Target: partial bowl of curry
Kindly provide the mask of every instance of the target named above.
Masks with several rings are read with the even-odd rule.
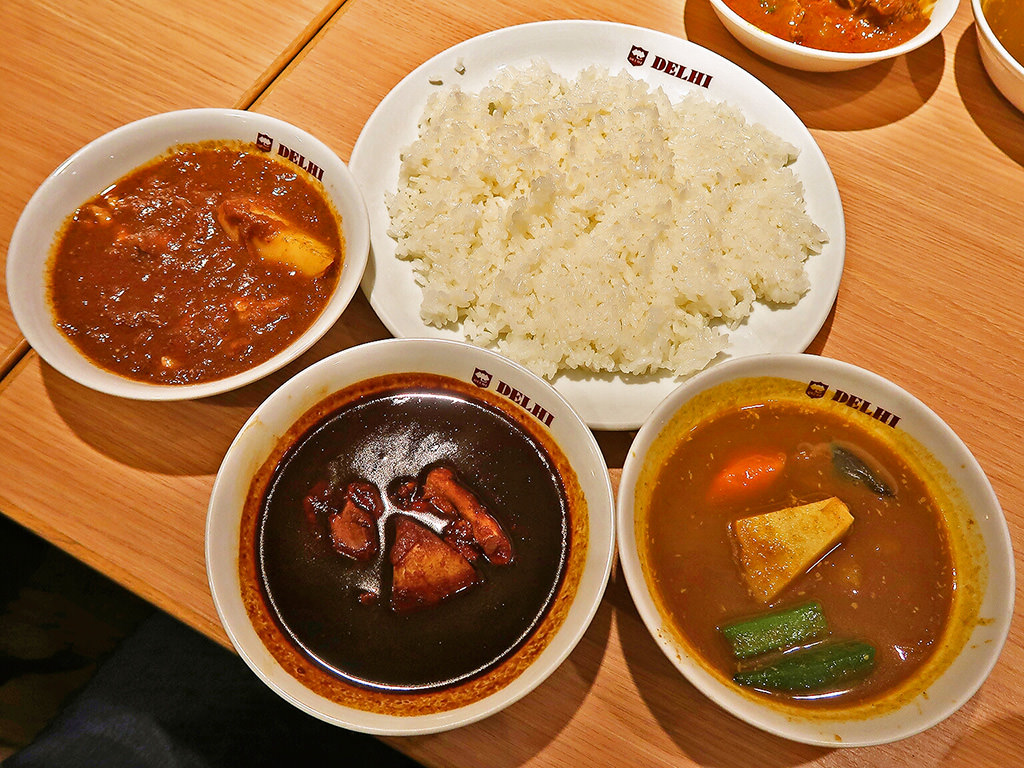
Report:
[[[981,467],[965,445],[933,411],[897,385],[855,366],[811,355],[783,355],[728,361],[686,382],[663,402],[637,435],[624,467],[618,497],[618,551],[628,586],[643,619],[659,646],[694,686],[731,713],[764,730],[797,741],[825,746],[859,746],[889,742],[913,735],[947,718],[975,693],[996,663],[1012,619],[1015,575],[1008,531],[997,499]]]
[[[712,6],[721,22],[738,41],[755,53],[769,61],[799,70],[824,72],[850,70],[907,54],[925,45],[939,35],[955,14],[960,0],[772,0],[711,0]]]
[[[610,478],[593,434],[552,386],[502,356],[459,342],[411,339],[382,341],[350,348],[310,366],[281,387],[256,410],[228,450],[214,484],[207,517],[206,560],[211,590],[222,622],[238,653],[266,684],[300,709],[335,725],[374,734],[407,735],[444,731],[487,717],[529,693],[555,671],[581,638],[599,605],[610,571],[614,548],[614,509]]]
[[[980,56],[984,67],[992,81],[1005,98],[1019,110],[1024,112],[1024,14],[1019,4],[1010,0],[971,0]]]
[[[236,389],[277,370],[308,349],[336,322],[357,289],[368,256],[368,220],[362,196],[347,167],[327,145],[295,126],[262,114],[228,109],[193,109],[155,115],[110,131],[73,154],[46,179],[27,204],[13,234],[7,260],[8,293],[14,317],[28,342],[48,364],[81,384],[109,394],[145,400],[193,399]]]

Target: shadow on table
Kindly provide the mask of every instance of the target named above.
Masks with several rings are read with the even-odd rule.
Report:
[[[970,768],[981,765],[1012,765],[1019,756],[1016,752],[1024,742],[1024,716],[1017,714],[1000,718],[968,731],[958,740],[945,759],[944,768]]]
[[[541,753],[573,719],[595,683],[605,654],[611,630],[612,607],[604,600],[580,642],[570,654],[543,683],[521,700],[479,722],[452,731],[431,735],[389,739],[388,743],[428,765],[444,765],[441,755],[450,755],[456,747],[466,754],[465,765],[486,765],[490,768],[514,768],[528,763],[533,755]],[[587,755],[580,754],[580,766],[587,765]]]
[[[826,318],[814,338],[805,350],[805,354],[822,355],[831,333],[839,301],[838,297],[834,302]]]
[[[649,633],[628,596],[623,575],[619,569],[616,581],[626,593],[625,599],[617,600],[619,639],[627,665],[644,703],[666,734],[686,756],[699,765],[726,768],[745,768],[754,765],[764,768],[783,768],[812,762],[832,750],[796,743],[768,734],[736,718],[714,703],[689,683],[664,654]]]
[[[256,407],[289,378],[321,359],[358,343],[387,337],[387,332],[373,314],[361,293],[356,295],[353,304],[331,330],[300,358],[272,375],[234,392],[193,401],[155,402],[129,400],[93,391],[70,380],[47,365],[42,365],[42,376],[49,397],[59,415],[77,436],[101,453],[125,465],[146,471],[169,475],[210,475],[215,474],[232,440]]]

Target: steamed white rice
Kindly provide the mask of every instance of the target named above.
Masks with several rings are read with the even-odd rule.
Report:
[[[821,248],[827,236],[806,214],[802,186],[790,168],[796,149],[760,126],[748,123],[738,110],[693,94],[673,106],[665,94],[628,75],[590,67],[573,80],[554,74],[546,64],[535,63],[525,70],[506,70],[476,95],[451,87],[432,93],[420,122],[418,139],[404,151],[397,191],[387,199],[397,258],[412,260],[423,295],[420,315],[427,324],[440,327],[460,326],[468,341],[495,349],[548,378],[567,368],[640,374],[668,371],[681,376],[704,367],[726,344],[726,333],[747,318],[755,301],[794,304],[809,287],[803,263]]]

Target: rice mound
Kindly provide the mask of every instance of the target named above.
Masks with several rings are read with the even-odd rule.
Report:
[[[794,304],[810,286],[803,264],[828,238],[806,213],[802,186],[790,168],[797,150],[764,128],[747,122],[738,110],[692,93],[673,106],[664,92],[634,78],[592,66],[570,81],[538,61],[524,70],[505,70],[477,95],[452,87],[432,93],[420,122],[418,139],[403,152],[397,191],[387,198],[397,258],[411,260],[422,292],[421,318],[436,327],[461,326],[467,341],[494,349],[548,378],[566,369],[644,374],[668,371],[681,376],[703,368],[726,345],[726,333],[750,315],[754,301]]]

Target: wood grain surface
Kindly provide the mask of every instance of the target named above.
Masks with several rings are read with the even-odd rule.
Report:
[[[196,0],[119,2],[115,0],[5,0],[0,28],[0,72],[4,73],[0,97],[5,161],[0,168],[0,252],[5,256],[18,217],[36,187],[69,155],[89,141],[122,124],[157,112],[200,106],[246,108],[340,6],[342,0],[234,0],[225,4]],[[0,372],[24,353],[23,341],[8,307],[5,275],[0,270]]]
[[[347,160],[364,121],[387,91],[415,66],[450,45],[491,29],[547,18],[596,18],[636,24],[688,38],[733,60],[769,85],[808,125],[832,167],[843,200],[848,232],[846,271],[835,309],[809,351],[862,365],[899,383],[933,408],[962,437],[986,470],[1003,505],[1017,553],[1024,528],[1024,492],[1020,446],[1024,438],[1024,390],[1019,377],[1024,338],[1017,312],[1024,269],[1019,246],[1024,239],[1024,117],[998,95],[980,66],[969,5],[964,3],[944,35],[910,56],[849,73],[817,75],[784,70],[754,57],[726,34],[705,0],[645,3],[461,0],[350,0],[256,100],[253,109],[290,120],[315,133]],[[335,327],[316,347],[286,370],[236,393],[185,404],[134,403],[91,392],[69,381],[29,354],[0,385],[0,509],[220,642],[225,642],[207,587],[203,561],[203,524],[212,478],[235,431],[263,398],[295,371],[335,350],[388,335],[360,295]],[[851,750],[805,747],[760,732],[720,710],[683,679],[656,646],[640,621],[617,571],[596,619],[571,657],[536,691],[508,709],[473,726],[438,735],[390,741],[428,766],[718,766],[1008,766],[1022,763],[1024,703],[1016,673],[1024,664],[1020,600],[1008,644],[988,682],[960,711],[934,729],[896,744]],[[631,434],[598,435],[615,478]]]

